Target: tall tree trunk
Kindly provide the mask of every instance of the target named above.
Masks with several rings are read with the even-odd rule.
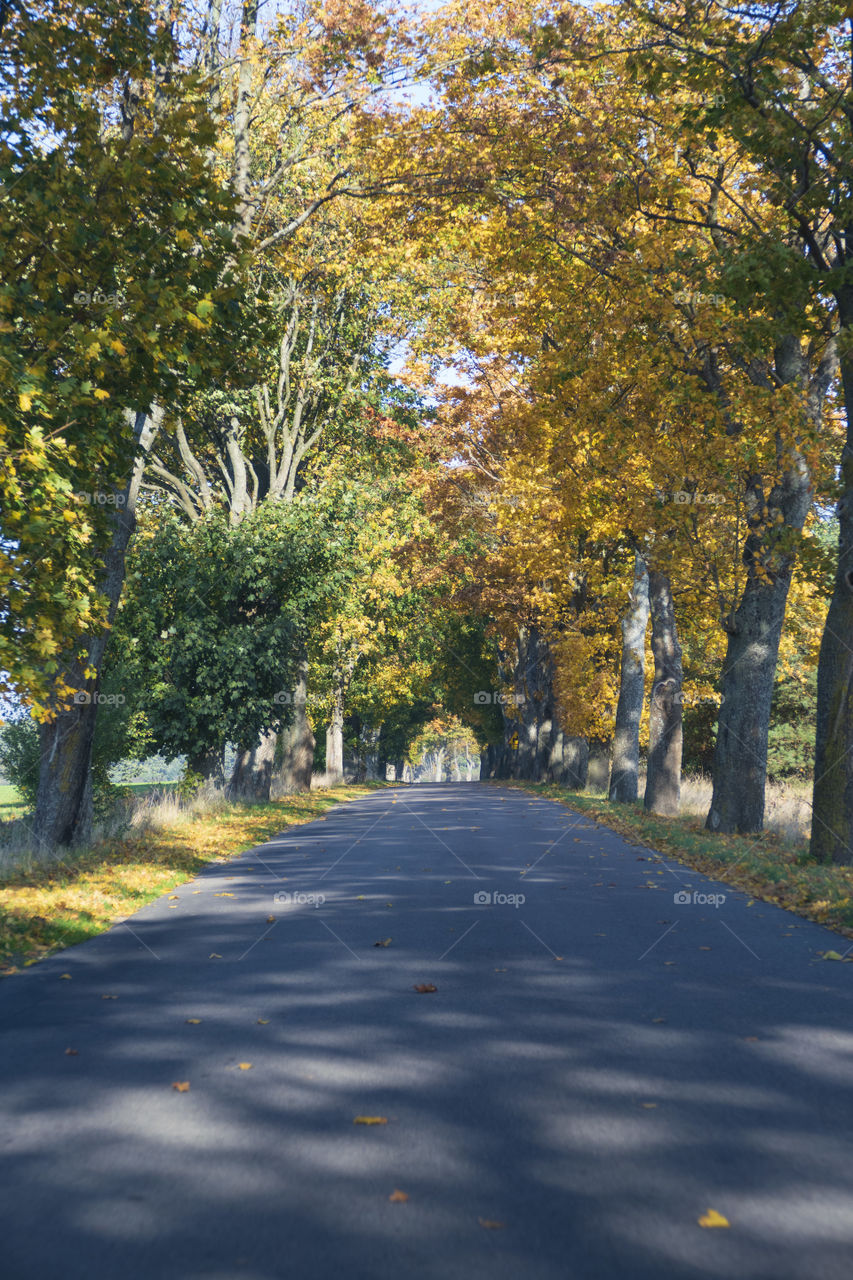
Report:
[[[326,731],[326,768],[327,780],[330,785],[334,785],[343,781],[344,774],[343,767],[343,727],[344,721],[343,692],[340,687],[335,690],[334,695],[332,713],[329,725]]]
[[[650,707],[649,747],[644,807],[648,812],[674,816],[679,811],[682,752],[682,655],[677,633],[670,579],[666,574],[650,568],[648,589],[652,622],[652,646],[655,668]]]
[[[748,576],[738,607],[727,621],[728,640],[721,684],[722,697],[714,756],[713,793],[706,828],[719,833],[756,833],[763,830],[767,757],[770,715],[780,641],[796,553],[790,542],[791,532],[801,532],[812,498],[811,478],[804,461],[795,454],[794,462],[765,504],[770,520],[777,512],[782,519],[770,527],[759,480],[750,481],[750,505],[756,516],[744,550]]]
[[[282,749],[281,764],[273,779],[273,791],[277,796],[310,790],[314,759],[315,737],[307,713],[308,675],[308,660],[303,658],[299,665],[299,673],[293,697],[293,719],[290,725],[284,728],[281,735]]]
[[[840,360],[847,421],[847,433],[841,461],[841,494],[838,506],[839,532],[838,560],[833,593],[822,637],[818,668],[817,715],[812,827],[810,852],[819,862],[853,863],[853,480],[853,359],[847,353]],[[846,290],[838,299],[841,318],[848,334],[853,330],[853,290]]]
[[[721,685],[722,697],[714,756],[712,801],[706,822],[707,830],[723,833],[759,833],[763,828],[769,723],[780,638],[797,550],[796,544],[812,502],[813,491],[809,467],[796,442],[777,434],[776,443],[779,477],[767,496],[761,477],[747,476],[746,488],[748,531],[743,557],[748,575],[737,609],[726,619],[727,647]],[[789,335],[780,341],[774,355],[776,375],[783,385],[796,384],[802,389],[804,416],[815,430],[821,425],[825,395],[838,369],[836,345],[829,343],[816,369],[812,373],[800,339]]]
[[[620,688],[615,721],[613,757],[611,764],[609,800],[633,804],[638,798],[639,736],[644,696],[645,664],[645,637],[650,611],[648,570],[644,559],[638,552],[635,557],[633,589],[628,610],[622,620],[622,644]]]
[[[108,603],[108,627],[88,640],[86,661],[81,662],[75,657],[69,660],[62,673],[67,684],[78,691],[73,706],[39,727],[40,765],[33,833],[38,845],[47,848],[86,844],[91,835],[92,817],[91,759],[98,704],[100,678],[109,632],[116,613],[124,582],[126,553],[135,525],[135,512],[147,454],[162,421],[163,411],[158,406],[149,413],[125,414],[132,425],[138,451],[120,504],[116,504],[111,542],[104,559],[104,567],[99,586]],[[87,679],[84,671],[88,668],[97,672],[93,679]]]

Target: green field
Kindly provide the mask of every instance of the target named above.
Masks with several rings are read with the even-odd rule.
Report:
[[[0,784],[0,820],[20,816],[23,809],[17,789],[9,784]]]

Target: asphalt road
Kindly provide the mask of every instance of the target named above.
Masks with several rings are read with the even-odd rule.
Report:
[[[382,790],[206,872],[105,934],[0,983],[0,1187],[0,1272],[4,1280],[643,1280],[740,1278],[848,1280],[853,1272],[853,968],[818,955],[848,945],[837,935],[702,877],[551,802],[493,786],[452,784]],[[709,1209],[728,1220],[729,1228],[698,1225]]]

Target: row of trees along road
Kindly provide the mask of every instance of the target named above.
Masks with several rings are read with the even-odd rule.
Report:
[[[684,705],[718,707],[709,831],[761,831],[774,698],[804,699],[817,660],[813,852],[820,860],[853,860],[852,574],[850,438],[851,21],[841,4],[750,6],[657,2],[586,6],[455,4],[415,17],[365,0],[305,5],[263,21],[259,4],[103,5],[95,20],[62,0],[46,0],[33,16],[13,3],[2,8],[4,60],[2,290],[2,502],[0,670],[41,726],[35,838],[55,846],[89,838],[92,754],[102,682],[126,687],[156,749],[221,783],[225,743],[239,748],[230,790],[250,799],[309,784],[317,729],[326,728],[324,767],[340,777],[346,733],[382,762],[442,749],[437,725],[470,726],[488,775],[605,781],[614,800],[637,799],[640,743],[647,742],[647,808],[678,811]]]

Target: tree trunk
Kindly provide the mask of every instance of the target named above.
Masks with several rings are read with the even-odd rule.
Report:
[[[622,648],[620,686],[615,725],[613,758],[611,764],[609,800],[633,804],[638,799],[639,735],[645,689],[645,637],[650,608],[648,571],[643,558],[638,552],[635,557],[634,579],[629,608],[622,620]]]
[[[846,354],[842,359],[841,366],[847,421],[847,436],[841,459],[842,491],[838,507],[839,527],[839,549],[834,589],[822,637],[818,667],[817,722],[812,826],[810,852],[819,862],[853,863],[853,648],[853,460],[853,360]],[[839,309],[847,331],[853,328],[853,295],[839,297]]]
[[[113,622],[124,582],[126,553],[135,525],[135,511],[146,458],[162,420],[163,410],[156,406],[150,413],[126,414],[128,421],[132,422],[138,449],[121,504],[116,504],[112,539],[104,560],[104,569],[98,584],[108,603],[108,627],[88,641],[86,661],[82,663],[75,657],[65,665],[62,673],[67,684],[78,689],[74,705],[40,726],[40,764],[33,834],[38,845],[45,848],[84,845],[91,837],[92,812],[91,758],[98,704],[100,677],[110,626]],[[95,679],[86,679],[85,668],[96,670]]]
[[[275,797],[303,791],[310,791],[314,760],[315,738],[307,713],[308,663],[304,658],[300,663],[297,683],[293,697],[293,719],[290,725],[284,728],[281,735],[282,751],[281,765],[273,777],[271,794]]]
[[[213,790],[223,788],[225,784],[224,753],[222,747],[215,747],[208,750],[187,758],[186,767],[188,772],[201,777],[206,789]],[[235,772],[240,758],[239,753],[235,764]]]
[[[649,597],[652,622],[652,645],[655,667],[650,707],[649,747],[644,807],[649,812],[673,816],[679,811],[682,750],[682,655],[677,633],[670,579],[667,574],[651,569],[649,573]]]
[[[597,790],[607,790],[609,783],[612,740],[594,739],[589,743],[588,756],[588,785]]]
[[[228,789],[229,798],[248,801],[269,802],[271,795],[271,787],[278,737],[278,733],[272,729],[261,734],[258,742],[251,749],[238,751]]]
[[[404,780],[405,768],[405,762],[403,758],[398,758],[394,764],[395,781],[399,782]]]
[[[722,698],[714,756],[713,795],[705,827],[718,833],[759,833],[763,828],[769,722],[780,638],[796,553],[796,537],[801,532],[813,498],[810,470],[797,445],[777,435],[777,454],[781,475],[767,496],[760,477],[749,476],[746,483],[748,534],[743,554],[748,576],[738,607],[726,622],[728,639],[721,686]],[[834,343],[828,345],[817,369],[810,374],[800,339],[790,336],[781,339],[774,354],[777,375],[782,384],[799,384],[803,391],[805,416],[815,429],[821,424],[825,395],[838,366]],[[848,412],[853,399],[853,380],[843,371]]]
[[[327,781],[330,786],[343,782],[343,725],[344,721],[343,698],[343,691],[339,688],[335,690],[332,713],[329,726],[326,732],[326,769]]]

